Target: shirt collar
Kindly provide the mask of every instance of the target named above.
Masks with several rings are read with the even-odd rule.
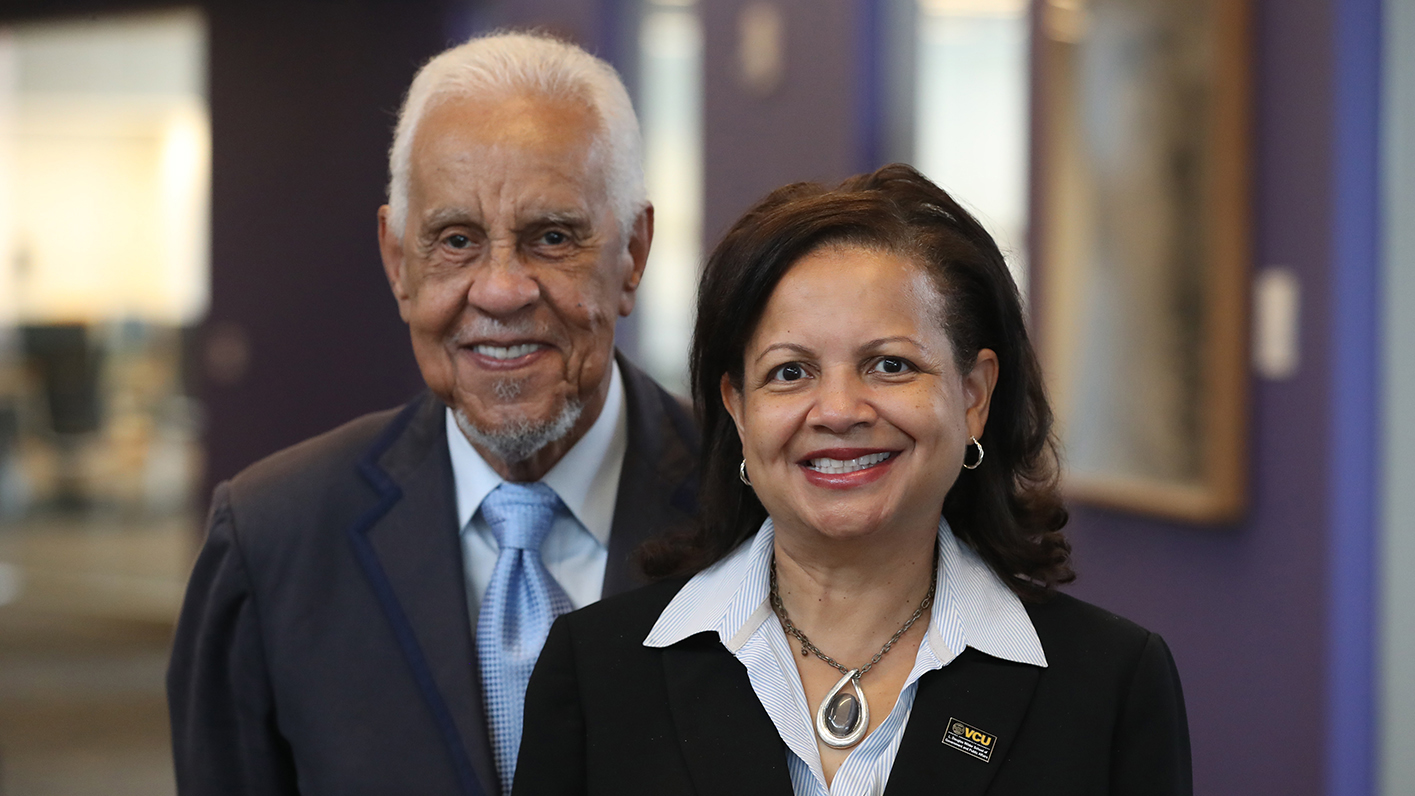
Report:
[[[542,482],[553,489],[577,520],[602,545],[608,545],[620,476],[627,445],[627,409],[618,362],[612,362],[611,380],[604,407],[588,431],[542,478]],[[487,495],[504,481],[480,455],[457,426],[452,410],[448,408],[444,414],[455,487],[459,529],[465,529]]]
[[[1044,667],[1048,666],[1037,634],[1020,600],[976,553],[958,541],[942,518],[938,528],[939,574],[926,640],[942,664],[950,663],[968,645],[997,658]],[[665,609],[643,643],[650,647],[666,647],[701,632],[715,632],[728,649],[735,653],[772,613],[769,603],[769,570],[775,530],[769,518],[752,540],[745,542],[721,561],[693,577]]]

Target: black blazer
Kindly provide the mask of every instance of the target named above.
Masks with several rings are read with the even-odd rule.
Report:
[[[1059,594],[1046,603],[1026,606],[1050,665],[1045,669],[998,659],[969,648],[950,664],[920,678],[916,700],[886,787],[886,794],[1101,796],[1162,796],[1192,793],[1189,738],[1180,684],[1170,653],[1159,636],[1084,602]],[[555,623],[529,685],[522,742],[513,793],[517,796],[559,796],[563,794],[788,796],[792,793],[784,744],[752,689],[745,669],[710,632],[659,650],[641,643],[684,581],[662,583],[563,616]],[[942,743],[953,718],[995,737],[988,763]]]
[[[179,793],[191,795],[365,794],[472,795],[499,793],[486,731],[472,624],[468,608],[443,403],[425,394],[399,410],[365,417],[257,463],[216,490],[206,543],[193,571],[175,639],[167,683]],[[684,527],[694,515],[696,432],[681,404],[621,358],[629,427],[604,583],[606,597],[640,584],[629,555],[650,533]]]

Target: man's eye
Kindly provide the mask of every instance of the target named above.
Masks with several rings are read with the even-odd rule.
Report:
[[[888,374],[897,374],[906,372],[912,369],[911,365],[907,361],[903,359],[891,357],[885,357],[877,361],[875,368],[877,371]]]
[[[570,238],[565,232],[558,230],[551,230],[542,234],[541,239],[542,243],[552,246],[558,246],[569,242]]]
[[[776,368],[770,375],[771,379],[777,381],[795,381],[806,377],[806,373],[803,367],[798,363],[787,363]]]
[[[453,234],[444,239],[444,243],[454,249],[464,249],[468,248],[472,245],[472,241],[469,236],[461,234]]]

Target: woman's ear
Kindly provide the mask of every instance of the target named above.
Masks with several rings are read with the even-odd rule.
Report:
[[[993,350],[984,348],[979,350],[972,370],[963,376],[962,382],[966,411],[966,419],[969,434],[976,438],[981,438],[988,418],[991,397],[997,382],[999,373],[999,359]]]
[[[740,439],[742,435],[742,393],[732,383],[729,374],[723,373],[720,382],[720,391],[723,404],[729,414],[732,418]]]

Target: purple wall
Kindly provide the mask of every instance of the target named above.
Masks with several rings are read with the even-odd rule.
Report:
[[[1346,512],[1333,488],[1343,468],[1359,466],[1361,439],[1338,439],[1333,385],[1340,391],[1337,363],[1353,355],[1334,335],[1340,290],[1332,254],[1336,246],[1336,179],[1348,169],[1333,141],[1341,99],[1336,82],[1336,3],[1322,0],[1268,0],[1255,6],[1254,264],[1291,266],[1302,281],[1301,369],[1294,379],[1252,383],[1252,504],[1246,521],[1230,527],[1208,529],[1153,521],[1095,509],[1077,508],[1071,529],[1080,577],[1072,593],[1123,613],[1163,634],[1173,649],[1185,683],[1194,749],[1196,793],[1210,794],[1369,793],[1369,750],[1340,741],[1347,734],[1369,740],[1370,727],[1368,634],[1348,633],[1343,646],[1333,642],[1345,620],[1332,622],[1339,595],[1332,582],[1335,558],[1354,544],[1333,544],[1333,520]],[[1346,577],[1343,588],[1369,589],[1369,568]],[[1369,528],[1352,528],[1356,553]],[[1333,668],[1345,671],[1344,681],[1332,677]]]
[[[405,330],[384,277],[376,243],[376,209],[383,203],[387,151],[396,109],[416,67],[445,46],[445,3],[402,4],[387,0],[348,2],[297,0],[293,2],[210,3],[210,89],[213,135],[212,303],[207,329],[239,329],[249,345],[249,366],[233,379],[207,381],[201,393],[208,410],[208,479],[219,480],[274,451],[365,413],[402,403],[422,388]]]
[[[777,3],[785,18],[785,68],[781,86],[769,96],[756,96],[743,89],[737,75],[738,15],[747,0],[711,0],[700,2],[706,55],[704,108],[705,188],[704,238],[709,249],[747,207],[772,189],[790,182],[805,180],[837,181],[858,171],[860,126],[855,110],[862,105],[855,69],[862,62],[856,32],[862,18],[858,4],[841,0],[782,0]]]

